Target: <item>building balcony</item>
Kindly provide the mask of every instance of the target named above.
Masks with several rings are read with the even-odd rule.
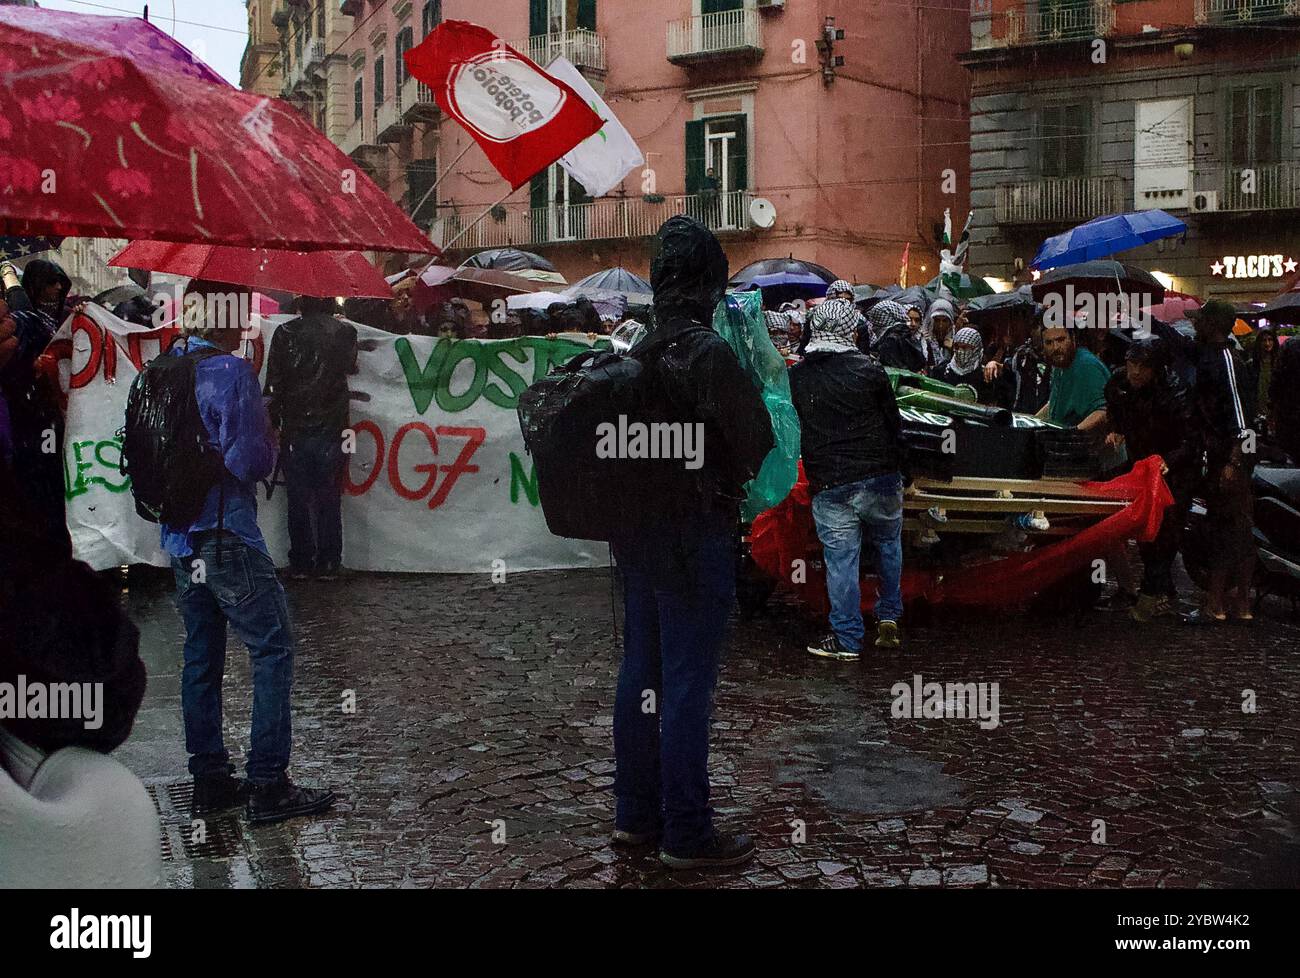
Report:
[[[576,67],[603,74],[607,69],[604,36],[587,29],[576,29],[571,31],[530,36],[526,42],[514,46],[543,68],[557,57],[564,57]]]
[[[1230,213],[1264,213],[1300,210],[1300,163],[1287,162],[1248,166],[1225,166],[1209,172],[1208,181],[1204,179],[1204,169],[1197,174],[1203,178],[1193,196],[1204,199],[1206,190],[1216,195],[1213,211]]]
[[[1300,0],[1195,0],[1194,16],[1196,24],[1202,26],[1245,27],[1267,25],[1277,21],[1300,18]]]
[[[1113,32],[1116,21],[1115,0],[1025,0],[1010,10],[994,13],[990,2],[976,0],[971,16],[972,49],[1011,48],[1105,37]],[[1208,0],[1208,2],[1226,2],[1226,0]]]
[[[1073,223],[1123,211],[1126,205],[1124,179],[1117,175],[1041,178],[997,185],[995,200],[995,220],[1000,224],[1044,224]]]
[[[738,9],[684,18],[667,24],[667,58],[671,63],[683,65],[736,57],[758,59],[763,55],[762,22],[758,9]]]
[[[303,89],[313,87],[319,80],[325,57],[325,45],[323,40],[315,39],[305,43],[300,56],[291,63],[284,76],[283,95],[287,98],[291,98],[302,93]]]
[[[589,203],[532,208],[526,204],[507,205],[499,212],[500,220],[491,215],[485,217],[456,242],[456,247],[467,249],[652,237],[669,217],[683,214],[696,217],[719,233],[737,232],[750,229],[749,205],[755,193],[741,190],[708,199],[697,195],[667,196],[656,202],[642,197],[604,198]],[[443,207],[439,210],[445,217],[444,240],[449,241],[480,214],[478,210]]]
[[[408,76],[399,90],[401,120],[406,123],[427,122],[437,121],[439,108],[429,87],[412,76]]]
[[[401,94],[400,89],[397,94],[377,107],[375,111],[375,123],[374,130],[378,143],[383,144],[401,141],[402,136],[408,131],[409,126],[404,120],[401,103]]]
[[[343,137],[339,144],[341,151],[351,156],[355,156],[383,149],[376,138],[375,127],[376,117],[378,113],[368,114],[363,113],[361,118],[354,120]]]

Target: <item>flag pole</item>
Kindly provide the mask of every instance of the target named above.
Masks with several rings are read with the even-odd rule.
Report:
[[[441,174],[436,176],[435,180],[431,186],[420,200],[411,211],[412,216],[419,213],[420,209],[442,181],[453,169],[474,144],[471,139],[463,149]]]
[[[514,191],[514,188],[509,188],[506,193],[482,212],[468,225],[461,230],[451,241],[441,246],[443,251],[450,250],[453,245],[462,237],[471,230],[496,207],[503,203]]]

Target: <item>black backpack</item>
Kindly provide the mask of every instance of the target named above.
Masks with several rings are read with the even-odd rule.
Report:
[[[567,538],[608,541],[636,527],[653,522],[699,491],[699,477],[683,469],[681,460],[665,459],[599,458],[597,451],[599,425],[626,417],[629,423],[682,422],[690,420],[676,409],[655,364],[663,350],[682,336],[682,332],[666,338],[649,338],[626,353],[593,350],[578,355],[520,394],[517,409],[526,449],[534,459],[539,499],[550,533]]]
[[[129,476],[137,513],[146,520],[180,528],[196,521],[211,489],[220,484],[225,470],[219,450],[210,446],[196,398],[196,363],[210,357],[226,354],[205,344],[176,357],[167,352],[148,362],[130,387],[121,452],[121,472]]]

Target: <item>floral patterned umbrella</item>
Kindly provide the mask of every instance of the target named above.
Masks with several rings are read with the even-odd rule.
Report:
[[[211,71],[177,45],[165,43],[144,23],[25,7],[0,5],[0,235],[67,235],[132,238],[301,250],[379,250],[436,253],[438,249],[363,171],[286,103],[214,83]]]

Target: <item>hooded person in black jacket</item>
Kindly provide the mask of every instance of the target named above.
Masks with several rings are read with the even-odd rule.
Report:
[[[265,388],[271,420],[281,436],[281,458],[286,483],[291,575],[300,579],[314,572],[324,580],[332,579],[339,570],[342,553],[341,491],[345,462],[342,439],[349,422],[348,375],[356,370],[357,334],[355,327],[335,317],[336,304],[333,299],[304,296],[300,301],[301,316],[282,324],[271,337]]]
[[[814,493],[812,512],[825,557],[832,633],[807,651],[822,657],[853,660],[859,657],[865,632],[860,603],[859,564],[864,528],[876,553],[879,573],[876,647],[897,648],[900,642],[902,548],[901,539],[905,448],[899,412],[888,376],[875,360],[861,353],[855,345],[856,310],[848,303],[826,302],[812,316],[812,336],[805,358],[789,371],[792,399],[802,425],[801,447],[804,470]]]
[[[1200,309],[1195,322],[1197,341],[1201,348],[1192,400],[1193,424],[1205,453],[1207,522],[1214,532],[1215,564],[1211,567],[1205,604],[1200,621],[1225,621],[1229,613],[1242,622],[1251,618],[1250,590],[1257,558],[1253,536],[1253,496],[1249,478],[1257,459],[1257,433],[1252,428],[1255,416],[1255,398],[1249,369],[1233,350],[1229,339],[1237,315],[1231,304],[1215,299]]]
[[[661,226],[651,270],[656,328],[638,346],[653,344],[644,359],[673,414],[702,431],[703,454],[672,477],[651,517],[631,513],[626,534],[610,542],[623,578],[625,607],[624,652],[614,710],[616,845],[633,846],[660,842],[660,860],[675,868],[735,865],[751,857],[755,848],[749,836],[716,830],[709,805],[708,742],[712,696],[735,587],[738,510],[744,484],[755,475],[774,443],[770,420],[757,388],[724,340],[710,327],[714,310],[724,293],[728,275],[727,259],[713,234],[695,219],[677,215]]]
[[[20,342],[17,354],[0,370],[0,395],[6,399],[12,435],[12,469],[46,546],[66,557],[73,552],[66,524],[62,452],[64,425],[57,382],[37,365],[38,360],[65,317],[67,296],[72,283],[59,265],[41,258],[28,263],[23,273],[20,288],[13,288],[5,298],[10,314],[18,324]]]
[[[1190,408],[1186,392],[1170,367],[1170,351],[1165,340],[1148,337],[1135,339],[1127,349],[1125,366],[1116,369],[1104,389],[1108,426],[1107,446],[1114,448],[1123,446],[1133,462],[1155,455],[1163,459],[1165,480],[1175,500],[1164,513],[1157,539],[1139,546],[1143,563],[1143,578],[1137,602],[1129,613],[1138,622],[1177,617],[1172,569],[1199,474],[1199,460],[1190,426]]]
[[[929,364],[922,342],[918,327],[914,326],[906,308],[900,303],[888,299],[877,303],[866,315],[878,336],[872,351],[883,366],[921,373],[925,373]]]

